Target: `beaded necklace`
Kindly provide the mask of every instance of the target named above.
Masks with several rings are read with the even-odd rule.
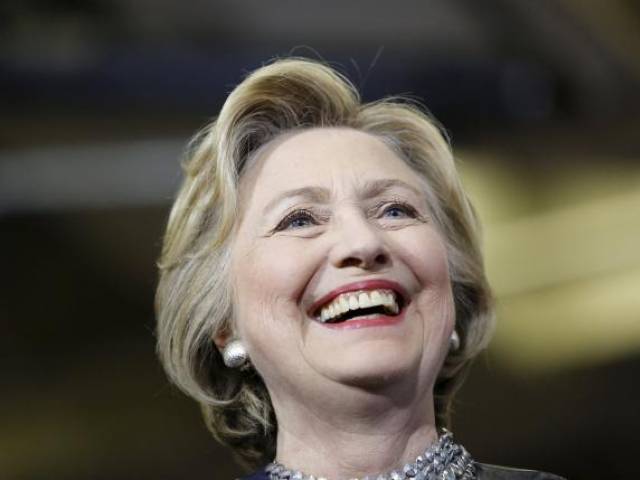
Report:
[[[402,468],[388,473],[376,475],[369,475],[360,479],[349,479],[353,480],[475,480],[475,470],[474,461],[464,447],[454,442],[452,434],[443,428],[443,433],[435,444],[431,445],[425,452],[417,457],[414,462],[405,464]],[[328,480],[326,477],[309,475],[302,472],[288,469],[281,464],[274,461],[265,468],[270,480]]]

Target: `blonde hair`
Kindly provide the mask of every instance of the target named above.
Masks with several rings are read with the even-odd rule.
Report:
[[[239,180],[251,155],[279,135],[298,129],[322,127],[346,127],[369,133],[383,140],[412,168],[425,179],[430,188],[427,193],[435,220],[446,241],[456,313],[456,328],[461,340],[461,348],[447,356],[434,388],[436,421],[439,426],[448,426],[451,400],[471,359],[486,346],[490,335],[493,316],[490,288],[485,277],[477,218],[460,182],[449,145],[434,121],[416,104],[399,97],[363,104],[354,86],[335,70],[321,63],[304,59],[291,58],[276,61],[253,72],[230,93],[217,118],[192,139],[183,166],[185,177],[170,214],[159,265],[160,276],[156,299],[158,352],[167,374],[176,385],[200,403],[208,427],[216,438],[233,449],[243,464],[257,466],[273,457],[277,427],[269,395],[261,378],[253,369],[228,369],[211,339],[216,335],[233,330],[233,309],[229,270],[230,245],[237,216]]]

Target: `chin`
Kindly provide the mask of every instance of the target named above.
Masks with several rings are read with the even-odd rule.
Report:
[[[416,348],[408,347],[406,343],[388,342],[367,342],[366,344],[354,345],[350,348],[345,348],[324,359],[322,368],[327,376],[342,384],[361,388],[377,390],[408,381],[414,384],[419,371],[421,362],[421,354]]]

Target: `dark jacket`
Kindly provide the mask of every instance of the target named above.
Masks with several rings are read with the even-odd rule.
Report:
[[[530,470],[505,467],[480,463],[476,463],[476,479],[479,480],[564,480],[563,478],[553,474]],[[268,480],[268,474],[263,470],[245,477],[239,480]]]

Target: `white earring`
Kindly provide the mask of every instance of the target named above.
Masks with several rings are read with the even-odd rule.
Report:
[[[458,350],[460,347],[460,338],[456,330],[454,329],[452,333],[450,338],[449,345],[450,351],[454,352]]]
[[[232,368],[237,368],[243,365],[248,359],[248,355],[245,347],[243,343],[239,340],[235,340],[228,343],[224,348],[222,354],[224,363],[227,367]]]

